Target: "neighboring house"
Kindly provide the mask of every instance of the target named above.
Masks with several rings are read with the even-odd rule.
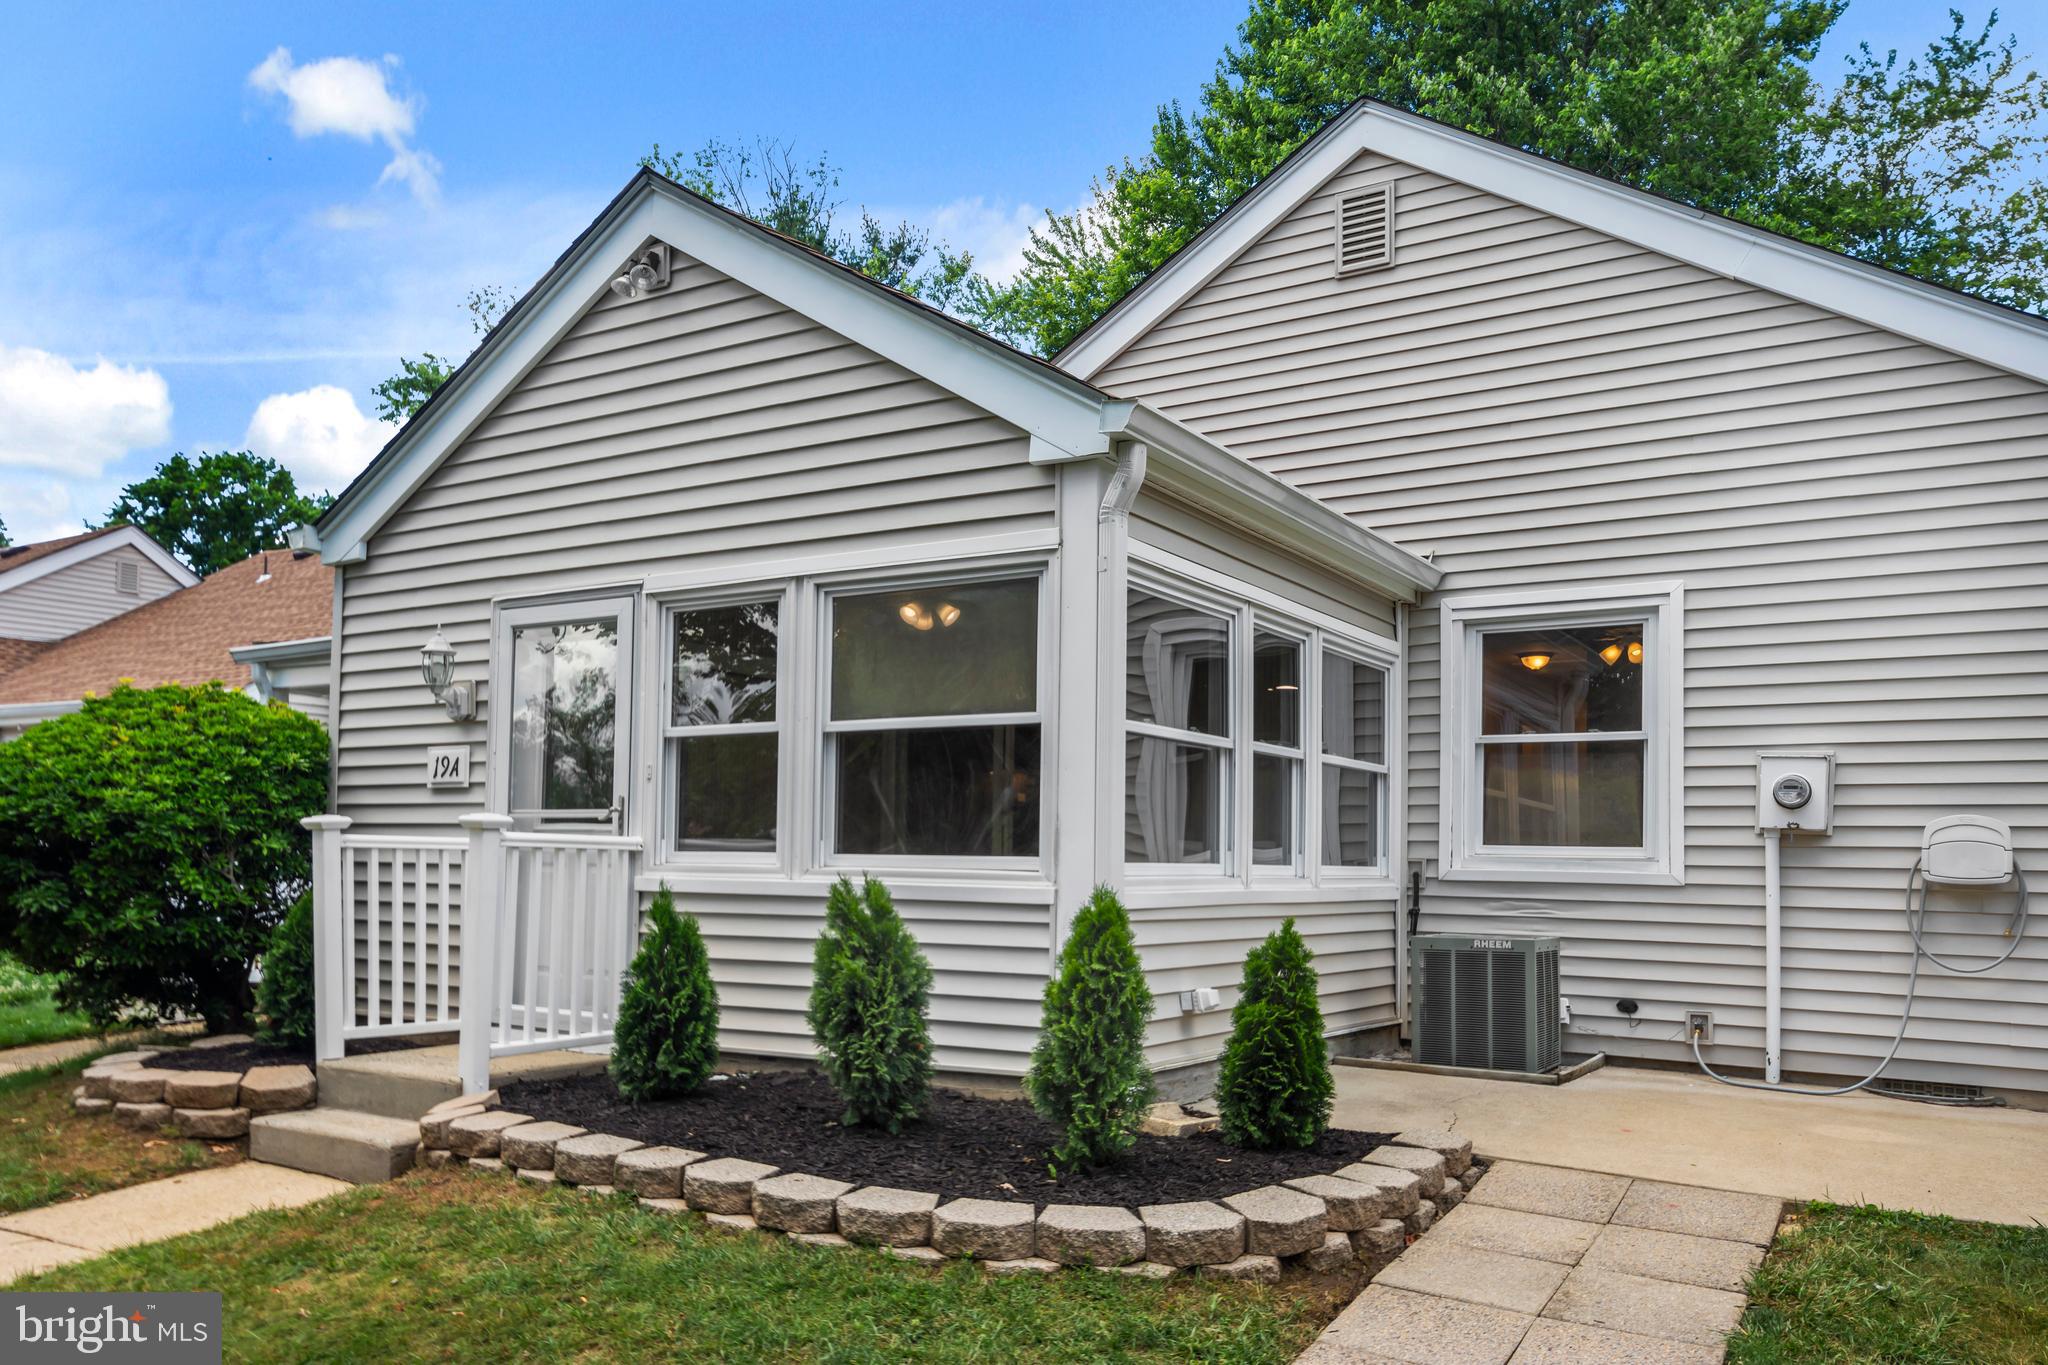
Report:
[[[1074,910],[1098,882],[1123,891],[1159,1003],[1148,1044],[1170,1094],[1203,1089],[1229,1021],[1179,994],[1213,986],[1229,1006],[1246,951],[1290,915],[1316,951],[1328,1032],[1347,1051],[1406,1033],[1405,895],[1418,874],[1422,929],[1561,934],[1570,1049],[1682,1062],[1686,1010],[1712,1010],[1720,1063],[1761,1064],[1766,973],[1758,751],[1831,749],[1838,781],[1833,832],[1784,846],[1784,1061],[1794,1071],[1862,1075],[1890,1040],[1911,955],[1901,899],[1925,821],[1961,809],[2009,820],[2026,865],[2048,845],[2042,441],[2048,434],[2048,325],[1366,103],[1329,126],[1049,367],[648,174],[638,175],[309,535],[336,573],[336,819],[322,822],[323,1056],[350,1037],[444,1029],[466,1014],[465,1078],[490,1053],[604,1039],[638,905],[665,883],[704,924],[733,1053],[804,1057],[811,947],[834,876],[883,877],[936,967],[932,1034],[944,1069],[1015,1077],[1034,1040],[1041,988]],[[2048,1091],[2048,939],[1986,978],[1927,972],[1899,1076]],[[1997,948],[2009,895],[1942,916],[1939,946],[1963,955]]]
[[[33,656],[0,674],[0,740],[15,738],[31,724],[79,709],[86,695],[103,695],[125,680],[143,688],[169,682],[193,684],[216,680],[266,700],[274,695],[316,718],[326,720],[333,574],[315,557],[281,549],[258,554],[147,604],[41,647]]]
[[[131,526],[119,526],[41,542],[0,548],[0,675],[33,657],[47,645],[199,582],[198,577],[143,532]]]

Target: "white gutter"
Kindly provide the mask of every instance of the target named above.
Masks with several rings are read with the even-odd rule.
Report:
[[[83,700],[66,700],[4,704],[0,704],[0,728],[16,726],[28,727],[58,716],[76,713],[83,709]]]

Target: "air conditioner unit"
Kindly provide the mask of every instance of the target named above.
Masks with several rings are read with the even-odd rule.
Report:
[[[1561,939],[1549,936],[1427,934],[1410,938],[1411,992],[1413,1003],[1413,1059],[1420,1063],[1532,1073],[1553,1071],[1561,1062],[1559,983]]]

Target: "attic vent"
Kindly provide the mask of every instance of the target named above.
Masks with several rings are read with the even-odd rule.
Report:
[[[1388,183],[1366,189],[1341,199],[1337,209],[1336,274],[1341,276],[1387,267],[1393,263],[1394,229],[1394,186]]]
[[[117,574],[117,592],[122,595],[139,595],[139,567],[134,561],[121,561],[116,564]]]

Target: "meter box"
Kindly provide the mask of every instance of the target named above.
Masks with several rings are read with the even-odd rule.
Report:
[[[1832,831],[1834,752],[1812,750],[1808,751],[1767,751],[1759,753],[1757,824],[1760,831],[1776,830],[1826,834]]]

